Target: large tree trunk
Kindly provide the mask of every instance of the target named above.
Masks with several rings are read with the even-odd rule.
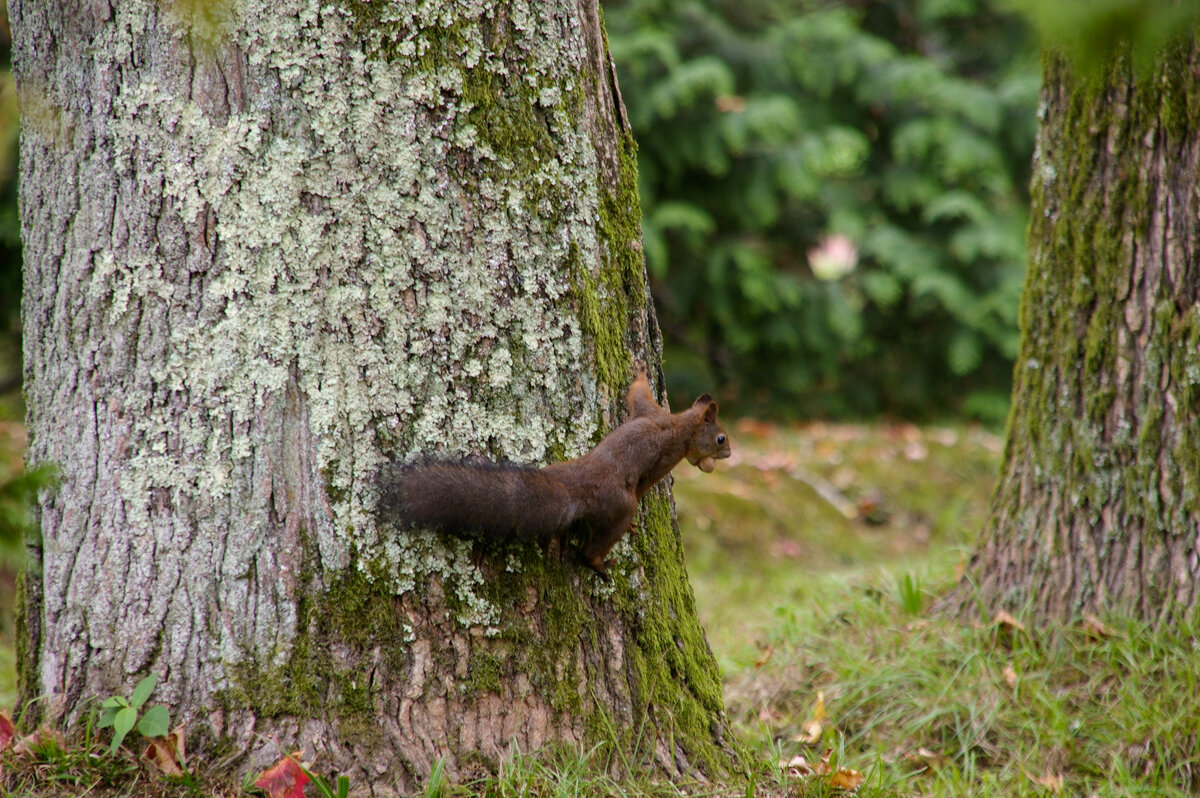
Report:
[[[725,730],[719,673],[698,625],[666,487],[646,497],[637,535],[618,548],[612,584],[535,545],[476,551],[466,542],[402,531],[376,517],[373,475],[386,460],[423,454],[476,454],[539,463],[580,455],[618,420],[633,351],[656,364],[660,345],[642,265],[634,157],[594,0],[471,4],[296,0],[90,3],[14,0],[11,11],[23,117],[21,201],[26,260],[24,315],[31,460],[61,465],[62,489],[44,499],[25,588],[20,687],[52,720],[76,717],[88,698],[127,692],[148,671],[162,677],[155,697],[187,724],[189,751],[249,770],[296,748],[379,792],[411,788],[443,756],[451,775],[556,741],[588,745],[606,739],[673,775],[719,772],[737,761]]]
[[[1061,58],[1048,58],[1042,105],[1042,125],[1034,166],[1029,268],[1021,318],[1023,334],[1005,457],[990,524],[955,599],[967,607],[1028,609],[1043,616],[1065,618],[1114,609],[1158,622],[1194,611],[1200,598],[1200,231],[1200,51],[1191,37],[1162,55],[1154,67],[1135,74],[1126,58],[1119,58],[1104,75],[1083,79]]]

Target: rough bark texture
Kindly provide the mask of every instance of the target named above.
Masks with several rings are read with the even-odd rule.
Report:
[[[127,692],[148,671],[162,679],[154,697],[187,724],[190,754],[246,770],[298,748],[378,794],[414,786],[442,756],[452,776],[495,765],[512,747],[609,741],[667,773],[697,776],[730,768],[738,756],[725,738],[720,679],[694,612],[669,493],[661,488],[643,500],[638,534],[618,548],[614,581],[606,583],[552,551],[521,545],[483,551],[430,533],[409,535],[376,518],[372,476],[384,460],[473,453],[537,464],[580,455],[617,421],[633,351],[657,363],[659,341],[642,265],[634,156],[594,1],[429,3],[291,0],[83,2],[14,0],[10,9],[23,116],[21,197],[26,271],[24,315],[31,460],[61,464],[63,487],[40,507],[41,540],[32,544],[19,664],[22,693],[53,719],[76,717],[85,699]]]
[[[1005,457],[990,523],[956,598],[960,605],[990,612],[1000,607],[1067,619],[1089,612],[1121,611],[1159,622],[1194,612],[1200,593],[1200,205],[1200,53],[1193,38],[1165,52],[1154,69],[1135,75],[1122,58],[1105,75],[1082,79],[1060,58],[1047,59],[1040,138],[1035,156],[1029,266],[1021,319],[1023,334]]]

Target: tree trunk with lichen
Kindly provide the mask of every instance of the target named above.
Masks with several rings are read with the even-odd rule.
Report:
[[[1034,166],[1029,266],[1021,319],[1022,335],[1004,463],[989,525],[952,602],[969,611],[1019,610],[1040,617],[1067,619],[1115,610],[1160,623],[1195,612],[1200,597],[1200,283],[1200,115],[1200,46],[1193,37],[1172,46],[1152,68],[1136,71],[1121,57],[1101,75],[1081,78],[1063,58],[1048,58],[1042,104],[1042,124]]]
[[[407,533],[376,517],[374,475],[383,462],[412,456],[476,454],[538,464],[580,455],[619,421],[634,354],[657,364],[660,344],[641,257],[634,151],[594,2],[443,4],[238,0],[70,4],[55,0],[14,0],[10,7],[23,119],[21,200],[26,270],[24,312],[31,461],[59,463],[62,488],[43,499],[25,588],[19,671],[22,692],[49,721],[77,718],[91,698],[127,693],[148,672],[161,676],[155,695],[186,727],[189,754],[219,765],[256,770],[294,749],[376,793],[413,789],[441,758],[453,777],[493,768],[513,748],[610,742],[628,762],[696,778],[736,767],[738,754],[726,734],[719,674],[696,618],[667,487],[648,494],[608,584],[558,551],[517,544],[484,549],[429,533]]]

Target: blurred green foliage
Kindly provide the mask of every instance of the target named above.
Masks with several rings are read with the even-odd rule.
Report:
[[[30,513],[40,491],[54,488],[57,483],[57,470],[51,465],[44,465],[27,470],[17,470],[0,478],[0,565],[19,563],[23,556],[27,537],[37,534],[38,529],[32,522]]]
[[[1148,67],[1170,41],[1188,32],[1194,32],[1200,22],[1200,0],[1090,0],[1086,4],[1074,0],[1012,0],[1014,6],[1030,19],[1046,44],[1066,52],[1085,71],[1102,71],[1114,55],[1128,51],[1137,67]]]
[[[1016,318],[1023,275],[1029,177],[1040,69],[1029,27],[997,0],[857,0],[839,3],[810,0],[611,0],[605,4],[606,24],[627,110],[638,141],[646,252],[668,350],[672,388],[687,396],[718,384],[745,412],[836,416],[893,413],[910,417],[960,411],[995,421],[1004,414],[1017,344]]]

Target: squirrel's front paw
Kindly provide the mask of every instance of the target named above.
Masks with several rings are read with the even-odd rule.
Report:
[[[611,577],[607,572],[615,563],[614,558],[602,559],[598,557],[592,558],[584,557],[584,564],[598,575],[607,581],[611,581]]]

